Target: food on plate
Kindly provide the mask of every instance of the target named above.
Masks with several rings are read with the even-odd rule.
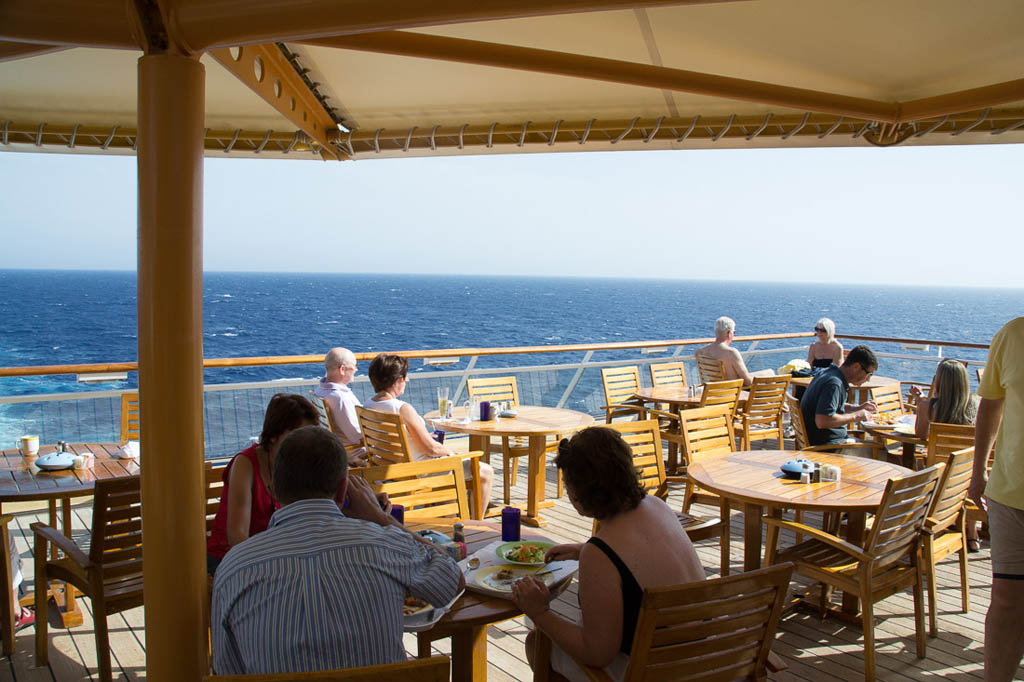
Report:
[[[520,543],[504,551],[504,559],[521,563],[540,564],[544,563],[544,559],[547,547],[529,543]]]
[[[426,602],[410,595],[406,595],[403,604],[403,616],[410,616],[421,612],[432,607]]]
[[[473,557],[469,559],[468,564],[469,568],[474,569],[479,568],[481,562],[478,557]]]
[[[534,571],[529,569],[519,569],[505,568],[488,575],[483,578],[483,582],[488,586],[498,590],[507,591],[511,591],[511,585],[517,580],[525,576],[531,575]]]

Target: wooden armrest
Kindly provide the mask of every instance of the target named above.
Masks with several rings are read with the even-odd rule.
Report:
[[[619,403],[617,404],[600,406],[602,407],[600,409],[613,411],[618,410],[633,412],[641,412],[645,411],[644,405],[640,404]]]
[[[484,455],[484,451],[470,451],[465,453],[456,453],[454,456],[458,457],[464,460],[469,459],[479,458]]]
[[[685,476],[666,476],[666,483],[680,483],[684,484],[688,482],[688,478]]]
[[[768,525],[773,525],[783,529],[791,530],[798,534],[811,537],[849,554],[858,560],[863,561],[868,561],[871,557],[859,547],[825,532],[804,524],[763,515],[762,520]]]
[[[675,413],[653,408],[649,408],[646,410],[649,416],[667,419],[671,421],[680,421],[679,415]]]
[[[13,521],[13,516],[11,515],[4,514],[0,515],[0,524],[4,524],[5,525]]]
[[[92,566],[88,556],[72,540],[56,529],[36,521],[30,526],[34,533],[36,540],[36,553],[42,552],[45,556],[46,550],[45,543],[49,542],[55,545],[85,570]]]

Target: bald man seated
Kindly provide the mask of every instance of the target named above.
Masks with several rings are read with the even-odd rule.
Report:
[[[366,464],[366,452],[362,444],[362,436],[356,413],[355,407],[362,404],[347,385],[353,380],[356,370],[357,362],[353,353],[346,348],[337,347],[330,350],[325,357],[325,367],[326,373],[313,393],[326,403],[331,415],[332,429],[342,442],[348,454],[349,466],[361,466]]]
[[[717,319],[715,323],[715,342],[696,350],[696,356],[722,360],[724,364],[725,376],[726,380],[742,379],[744,387],[749,387],[754,377],[761,376],[775,376],[774,372],[769,369],[749,372],[739,351],[731,347],[735,334],[735,322],[731,318],[723,316]]]

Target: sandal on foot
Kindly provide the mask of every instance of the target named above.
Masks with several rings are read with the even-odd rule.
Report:
[[[980,541],[977,539],[970,539],[970,538],[966,540],[967,545],[967,549],[968,553],[976,553],[980,552]]]
[[[15,621],[14,631],[17,632],[35,623],[35,614],[34,610],[22,607],[20,614],[16,616]]]

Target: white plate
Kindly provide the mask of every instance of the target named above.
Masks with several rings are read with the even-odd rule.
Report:
[[[407,632],[420,632],[428,630],[434,626],[451,608],[458,599],[464,594],[465,590],[460,590],[451,601],[440,607],[432,607],[408,616],[403,616],[403,630]]]
[[[906,435],[915,435],[915,428],[911,425],[900,424],[895,426],[894,431],[901,434]]]
[[[39,469],[47,471],[54,471],[70,469],[74,468],[74,453],[65,452],[63,453],[52,453],[39,457],[34,463]]]

